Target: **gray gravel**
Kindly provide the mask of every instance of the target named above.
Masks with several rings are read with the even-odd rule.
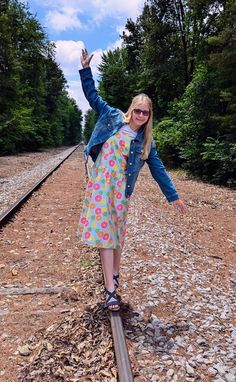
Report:
[[[137,191],[131,201],[129,213],[127,236],[122,264],[122,274],[121,281],[123,302],[127,301],[133,308],[133,317],[124,321],[127,338],[129,338],[131,357],[138,362],[138,374],[143,382],[194,382],[198,381],[209,382],[236,382],[236,323],[235,319],[236,307],[235,289],[236,283],[236,271],[231,265],[227,266],[228,278],[221,278],[225,265],[218,259],[207,256],[207,251],[204,247],[201,256],[194,253],[194,244],[188,234],[172,224],[147,198],[145,192]],[[39,165],[30,171],[20,173],[10,178],[5,178],[0,181],[0,213],[23,194],[30,187],[60,161],[69,152],[66,151]],[[145,186],[151,193],[156,191],[149,179],[145,177]]]
[[[31,187],[35,184],[44,176],[63,159],[68,155],[72,148],[69,148],[59,154],[55,155],[50,159],[42,162],[32,169],[28,171],[23,171],[11,177],[1,178],[0,181],[0,215],[2,214],[14,203]]]
[[[122,268],[124,280],[131,276],[128,282],[123,281],[123,286],[122,298],[130,302],[135,311],[135,315],[129,322],[126,329],[126,335],[132,341],[131,350],[134,358],[139,360],[139,374],[145,381],[158,382],[191,381],[236,382],[236,326],[235,322],[236,304],[235,292],[236,270],[229,266],[228,270],[230,277],[225,280],[221,276],[225,266],[221,261],[204,255],[200,256],[193,253],[193,246],[185,232],[181,232],[178,227],[172,226],[163,218],[160,224],[160,213],[143,194],[137,192],[130,205],[128,227]],[[152,188],[147,179],[145,187]],[[133,292],[133,287],[137,293]],[[140,301],[140,291],[142,296]],[[153,310],[158,313],[153,314]]]

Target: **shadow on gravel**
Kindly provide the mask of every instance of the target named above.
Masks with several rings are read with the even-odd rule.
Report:
[[[180,338],[186,334],[186,332],[192,332],[194,328],[193,328],[188,324],[184,322],[166,323],[150,312],[149,317],[145,317],[135,310],[131,305],[127,304],[122,304],[121,309],[121,316],[126,337],[128,339],[136,343],[143,349],[153,354],[153,352],[158,354],[168,353],[170,349],[174,346],[176,335]]]

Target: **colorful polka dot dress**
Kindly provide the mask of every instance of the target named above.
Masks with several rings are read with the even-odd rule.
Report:
[[[78,229],[78,235],[90,246],[100,248],[104,248],[119,249],[123,248],[129,200],[125,195],[126,177],[125,173],[130,145],[131,139],[135,137],[136,133],[134,133],[128,125],[124,125],[116,134],[112,136],[104,143],[101,151],[97,159],[92,168],[90,178],[88,183]]]

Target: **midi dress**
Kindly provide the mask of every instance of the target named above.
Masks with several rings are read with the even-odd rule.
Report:
[[[117,133],[112,136],[104,143],[100,152],[91,170],[91,174],[88,182],[86,192],[79,223],[78,231],[77,235],[88,245],[92,247],[102,248],[119,249],[123,247],[126,229],[126,225],[129,203],[129,199],[125,195],[127,163],[131,140],[134,139],[137,133],[132,130],[129,125],[124,125]]]

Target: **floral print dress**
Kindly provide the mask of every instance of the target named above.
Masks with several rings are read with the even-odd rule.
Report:
[[[88,183],[78,229],[78,234],[88,245],[93,247],[118,249],[123,247],[124,241],[129,200],[125,195],[126,177],[125,173],[130,145],[131,140],[135,137],[136,133],[126,124],[116,134],[112,136],[105,142],[97,159],[92,168],[91,174]]]

